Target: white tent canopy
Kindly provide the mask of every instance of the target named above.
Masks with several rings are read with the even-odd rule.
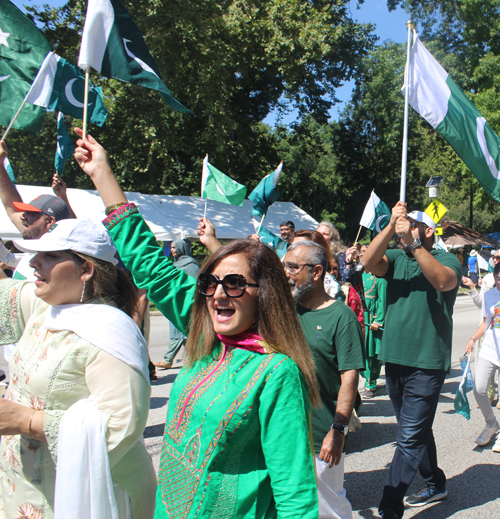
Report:
[[[205,200],[194,196],[149,195],[138,193],[126,193],[127,198],[132,202],[136,203],[146,221],[158,240],[169,241],[183,237],[192,239],[197,238],[197,225],[204,212]],[[216,228],[218,238],[223,239],[245,238],[254,232],[251,216],[252,201],[245,200],[243,207],[239,207],[208,200],[206,217],[213,223]],[[294,222],[296,229],[316,229],[318,222],[291,202],[275,202],[270,208],[263,225],[271,231],[279,235],[280,223],[287,220]],[[68,199],[77,217],[101,220],[105,217],[103,202],[95,190],[68,189]],[[22,238],[19,230],[12,224],[2,204],[0,204],[0,237],[7,240]],[[16,185],[24,202],[29,202],[39,195],[54,193],[50,187],[28,186]]]

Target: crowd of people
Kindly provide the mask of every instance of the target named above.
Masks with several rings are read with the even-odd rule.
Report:
[[[500,363],[497,335],[500,328],[500,251],[491,277],[484,277],[479,295],[472,276],[464,278],[463,263],[454,255],[434,248],[435,222],[422,211],[407,212],[406,203],[397,202],[387,226],[369,244],[346,247],[331,222],[321,222],[316,230],[296,230],[292,221],[281,223],[281,238],[289,245],[282,259],[255,235],[222,245],[210,220],[200,219],[198,237],[211,254],[198,266],[188,240],[174,240],[168,258],[134,204],[129,203],[110,167],[105,150],[90,136],[75,128],[79,138],[74,158],[93,182],[107,210],[103,223],[76,218],[66,197],[63,180],[54,177],[55,196],[45,195],[24,204],[1,164],[8,153],[5,143],[0,141],[0,199],[24,239],[0,246],[0,260],[13,270],[11,277],[0,269],[0,341],[9,360],[9,386],[0,404],[0,518],[111,518],[115,519],[184,518],[352,518],[352,508],[344,488],[344,459],[349,435],[359,423],[357,413],[362,399],[375,399],[381,370],[385,364],[385,382],[398,424],[396,446],[379,503],[380,518],[403,518],[405,506],[418,507],[447,498],[446,476],[439,466],[432,428],[441,389],[451,366],[453,308],[460,283],[467,285],[483,319],[467,346],[468,353],[484,335],[477,358],[474,394],[487,424],[476,443],[486,446],[500,430],[487,390]],[[181,349],[186,360],[171,389],[158,475],[141,439],[149,411],[150,381],[156,379],[155,368],[170,369]],[[149,357],[144,321],[149,301],[172,323],[164,360],[153,365]],[[418,471],[427,483],[423,489],[406,497],[409,485]],[[390,245],[394,234],[400,235],[399,247]],[[359,376],[364,378],[364,392],[358,394]],[[500,453],[500,438],[492,449]]]

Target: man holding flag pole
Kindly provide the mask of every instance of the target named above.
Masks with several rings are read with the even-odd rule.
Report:
[[[432,428],[441,389],[451,364],[452,335],[453,329],[452,312],[461,278],[461,264],[455,256],[432,248],[435,238],[435,222],[425,212],[415,211],[407,214],[406,193],[406,148],[404,143],[400,202],[393,208],[389,223],[372,241],[363,258],[364,270],[387,280],[387,309],[384,334],[381,345],[379,359],[385,362],[386,386],[398,423],[397,446],[387,477],[378,511],[383,519],[399,519],[404,515],[404,505],[418,507],[447,498],[446,476],[438,466],[436,448]],[[418,470],[427,484],[422,490],[404,499],[405,493]],[[386,250],[395,232],[401,237],[405,250]],[[406,77],[410,74],[409,64],[410,54],[409,50],[412,24],[408,22],[408,58]],[[404,98],[408,101],[408,79]],[[405,126],[407,123],[407,103],[405,109]]]

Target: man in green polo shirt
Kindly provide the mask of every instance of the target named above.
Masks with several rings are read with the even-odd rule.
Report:
[[[388,281],[385,329],[378,358],[385,362],[386,386],[393,405],[398,423],[397,447],[390,467],[379,509],[382,519],[398,519],[403,516],[404,505],[416,507],[444,499],[447,495],[445,474],[438,466],[432,427],[440,392],[451,363],[453,307],[461,278],[461,264],[455,256],[446,252],[433,250],[435,223],[427,214],[416,210],[407,215],[405,202],[398,202],[392,211],[390,223],[371,243],[362,259],[365,270]],[[402,501],[417,469],[426,482],[426,487]],[[405,250],[386,250],[394,232],[401,235]]]
[[[328,262],[325,250],[318,244],[308,241],[302,241],[290,246],[284,259],[285,270],[296,304],[299,320],[316,365],[322,406],[312,410],[312,427],[318,488],[319,519],[352,519],[352,509],[343,487],[346,438],[349,420],[357,391],[360,369],[364,369],[364,343],[361,328],[354,312],[340,300],[335,300],[324,291],[324,278],[328,268]]]

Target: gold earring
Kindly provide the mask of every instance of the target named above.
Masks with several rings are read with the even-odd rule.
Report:
[[[86,284],[86,278],[84,278],[84,283],[82,292],[80,302],[81,304],[83,301],[85,296]]]

